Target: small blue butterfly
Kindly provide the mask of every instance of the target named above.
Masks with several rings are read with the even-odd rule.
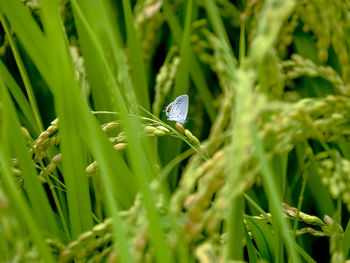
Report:
[[[178,97],[174,101],[169,104],[166,109],[166,115],[168,118],[168,120],[172,120],[177,122],[181,124],[184,124],[186,121],[186,119],[188,111],[188,106],[189,100],[188,95],[182,95]]]

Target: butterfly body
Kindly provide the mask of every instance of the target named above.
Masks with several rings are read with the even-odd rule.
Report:
[[[181,95],[174,100],[176,101],[171,102],[167,107],[165,113],[166,111],[166,115],[168,118],[168,120],[172,120],[177,122],[183,124],[186,122],[186,119],[188,111],[188,101],[189,103],[188,95]]]

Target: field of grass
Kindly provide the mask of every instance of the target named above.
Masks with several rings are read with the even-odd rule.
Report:
[[[342,0],[103,0],[0,0],[0,262],[310,262],[350,262],[350,1]],[[183,125],[167,119],[165,107],[183,93],[189,96],[188,120]]]

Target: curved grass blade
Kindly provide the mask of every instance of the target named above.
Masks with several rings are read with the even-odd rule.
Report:
[[[28,129],[32,132],[33,136],[37,136],[38,135],[40,130],[39,130],[32,112],[31,107],[22,91],[5,66],[1,60],[0,61],[0,75],[4,81],[15,101],[16,101],[19,108],[29,125]]]
[[[148,110],[150,110],[150,106],[149,93],[147,85],[147,81],[144,64],[142,58],[141,48],[136,32],[134,25],[134,21],[132,13],[130,1],[126,0],[122,0],[123,4],[124,15],[127,33],[127,39],[128,39],[127,43],[129,48],[132,55],[131,58],[135,87],[135,93],[138,101],[140,105],[141,105]]]
[[[289,234],[292,233],[291,229],[288,223],[284,217],[283,218],[281,203],[282,205],[281,197],[279,196],[278,189],[274,176],[266,158],[267,158],[264,152],[262,142],[259,140],[256,129],[255,127],[251,127],[252,136],[255,146],[257,150],[257,156],[260,162],[262,171],[264,184],[264,188],[268,198],[271,208],[272,214],[274,219],[272,221],[275,226],[274,228],[280,230],[288,251],[288,253],[292,262],[300,262],[299,256],[295,251],[295,247],[293,237]]]
[[[7,38],[8,37],[11,48],[19,70],[25,87],[29,102],[35,121],[36,125],[35,129],[36,128],[38,130],[36,137],[39,133],[38,132],[42,132],[43,130],[43,126],[35,99],[35,98],[31,84],[26,70],[23,63],[16,45],[10,33],[9,27],[6,22],[2,14],[0,12],[0,20],[6,33]]]
[[[190,61],[191,65],[190,70],[190,76],[194,83],[196,88],[202,99],[206,110],[208,114],[211,121],[214,122],[216,114],[215,110],[213,106],[213,101],[212,96],[205,77],[199,63],[197,58],[196,58],[191,51],[189,55],[190,57]],[[163,0],[163,7],[167,22],[168,23],[173,37],[178,45],[180,45],[183,34],[182,30],[176,16],[173,14],[168,0]]]
[[[16,0],[14,1],[0,1],[0,12],[7,18],[12,29],[16,29],[15,30],[16,35],[21,42],[24,46],[29,55],[43,77],[48,84],[51,82],[51,72],[50,61],[47,60],[48,56],[47,57],[48,45],[47,40],[37,24],[34,19],[29,12],[23,5],[20,1]]]
[[[249,262],[256,263],[258,262],[258,258],[257,251],[251,240],[251,239],[246,228],[244,228],[245,237],[247,249],[248,252]]]
[[[19,159],[19,163],[24,182],[24,188],[27,194],[37,222],[43,227],[43,232],[50,233],[62,238],[61,232],[58,227],[54,214],[50,206],[49,201],[45,193],[42,185],[38,178],[35,168],[30,157],[28,148],[26,147],[26,143],[20,128],[20,124],[16,114],[14,106],[11,101],[4,85],[1,80],[2,89],[1,92],[2,94],[1,99],[4,109],[2,124],[2,147],[7,150],[15,157]]]
[[[274,249],[273,244],[275,243],[274,238],[272,232],[273,232],[271,226],[268,225],[264,223],[259,220],[246,216],[245,218],[247,221],[248,226],[252,233],[252,235],[257,246],[259,252],[262,258],[263,258],[269,262],[274,262]]]
[[[43,234],[52,234],[59,238],[61,233],[58,228],[53,214],[38,178],[36,174],[28,153],[23,136],[20,131],[19,123],[13,106],[3,81],[0,78],[0,99],[2,106],[6,110],[2,112],[1,128],[0,133],[0,162],[2,170],[0,174],[12,204],[17,210],[18,217],[22,219],[31,235],[41,255],[42,259],[48,262],[53,262],[52,256],[50,255],[49,250],[44,241]],[[14,180],[14,176],[11,171],[10,160],[13,154],[17,154],[19,157],[20,164],[24,179],[26,192],[27,190],[30,205],[26,203],[24,196],[19,192]],[[31,213],[29,206],[33,209],[34,214]],[[41,225],[41,230],[37,227]]]
[[[151,236],[151,241],[155,248],[155,252],[159,261],[166,262],[171,262],[172,260],[169,253],[170,250],[167,248],[167,244],[163,236],[159,217],[156,211],[153,193],[149,187],[149,181],[153,174],[149,163],[145,155],[145,151],[141,146],[140,139],[137,132],[141,126],[140,123],[128,117],[128,111],[121,92],[111,71],[105,58],[99,42],[94,36],[88,22],[85,18],[79,7],[75,1],[72,1],[73,7],[86,28],[95,46],[96,50],[99,54],[105,69],[113,86],[113,95],[116,103],[116,107],[120,113],[121,122],[125,130],[128,137],[128,153],[131,164],[135,174],[135,178],[138,186],[142,191],[144,199],[147,217],[149,221]],[[131,84],[128,80],[128,76],[124,75],[122,79],[127,81],[123,85]],[[120,70],[125,73],[128,70],[122,69]],[[130,89],[132,87],[128,86],[126,88]],[[120,50],[118,51],[121,53],[124,51]],[[143,163],[143,166],[138,165]]]

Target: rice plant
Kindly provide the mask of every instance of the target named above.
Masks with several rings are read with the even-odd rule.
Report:
[[[350,56],[350,1],[346,0],[235,0],[123,0],[119,1],[105,0],[1,0],[0,9],[0,262],[336,262],[349,262],[350,234]]]

